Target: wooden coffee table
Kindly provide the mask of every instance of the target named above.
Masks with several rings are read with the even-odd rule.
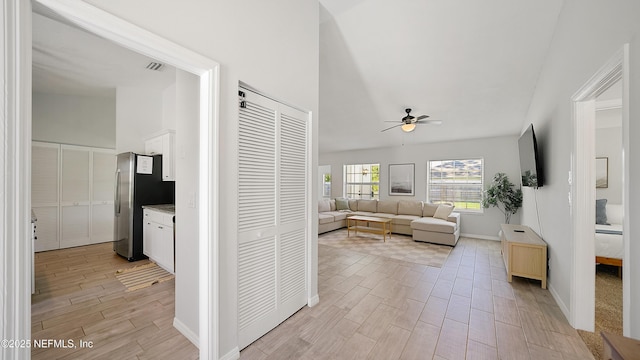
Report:
[[[383,236],[383,241],[386,242],[386,235],[388,234],[391,239],[391,219],[387,218],[381,218],[369,216],[352,216],[347,218],[348,238],[350,235],[350,231],[354,230],[357,236],[358,231],[370,233],[379,234]],[[375,227],[358,225],[360,222],[373,223],[377,224],[381,224],[381,227]]]

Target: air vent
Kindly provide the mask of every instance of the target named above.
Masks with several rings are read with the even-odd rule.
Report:
[[[164,64],[156,62],[150,62],[145,68],[153,71],[160,71],[164,66]]]

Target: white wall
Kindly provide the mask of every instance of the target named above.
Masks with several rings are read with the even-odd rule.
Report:
[[[175,104],[175,113],[180,120],[175,122],[176,138],[176,192],[175,196],[176,214],[176,246],[175,250],[176,258],[175,319],[185,326],[189,332],[197,336],[199,332],[198,296],[192,296],[198,292],[198,261],[199,257],[198,246],[198,200],[199,148],[199,78],[195,75],[179,70],[176,73],[176,84],[173,88],[174,100],[166,99],[165,103],[170,102]]]
[[[116,148],[116,102],[115,98],[57,94],[34,92],[32,96],[32,140],[37,141],[42,141],[96,147],[109,148]]]
[[[631,72],[629,105],[629,138],[634,139],[640,136],[640,85],[640,48],[640,2],[633,0],[604,1],[596,0],[565,0],[563,9],[559,17],[557,28],[538,82],[523,128],[533,122],[543,155],[546,180],[544,186],[535,192],[529,188],[524,193],[522,222],[537,231],[548,244],[550,261],[549,288],[557,294],[561,306],[570,311],[570,298],[573,246],[571,239],[571,221],[567,197],[570,190],[568,182],[572,144],[572,118],[571,97],[579,89],[626,43],[630,43],[630,66]],[[640,259],[640,243],[635,241],[640,233],[640,222],[632,220],[640,217],[640,188],[631,186],[629,197],[630,210],[626,217],[630,220],[630,258]],[[629,148],[630,168],[630,179],[640,179],[640,163],[633,159],[640,156],[640,143],[632,141]],[[631,336],[640,338],[640,307],[632,306],[630,310],[631,320]],[[630,287],[631,304],[640,304],[640,282],[633,280]],[[636,261],[626,265],[633,279],[640,279],[640,262]],[[536,213],[540,214],[540,228]]]
[[[439,143],[430,143],[426,144],[330,153],[322,153],[319,157],[320,163],[331,165],[332,173],[332,198],[343,196],[343,165],[347,164],[368,163],[380,163],[380,200],[392,199],[397,200],[413,199],[423,201],[427,200],[426,190],[427,164],[429,160],[479,158],[484,158],[484,178],[485,188],[489,185],[496,172],[504,172],[516,186],[520,186],[519,164],[517,140],[519,136],[509,136],[491,138]],[[497,234],[500,229],[500,224],[505,222],[503,214],[497,208],[488,208],[481,214],[463,213],[461,217],[461,233],[469,235],[478,235],[484,237],[497,238]],[[388,181],[388,165],[401,163],[415,163],[415,197],[403,196],[389,196]],[[515,224],[519,223],[519,211],[511,218],[511,223]]]
[[[118,87],[116,91],[116,153],[131,152],[144,153],[144,142],[148,136],[162,130],[163,108],[163,89],[152,89],[136,87]]]
[[[622,164],[622,127],[609,127],[607,128],[600,128],[596,129],[596,157],[608,157],[608,188],[596,188],[596,195],[597,199],[607,199],[609,204],[622,204],[622,177],[623,173]],[[598,117],[598,111],[596,114],[596,122]]]
[[[176,130],[176,120],[177,116],[176,103],[176,84],[174,83],[162,91],[162,130],[168,130],[166,129]]]
[[[220,103],[220,143],[219,153],[221,162],[220,195],[220,271],[220,331],[219,335],[220,357],[235,351],[237,344],[237,132],[238,106],[237,95],[239,80],[269,95],[313,112],[312,135],[312,190],[317,188],[317,142],[319,70],[319,31],[318,27],[319,7],[317,0],[283,0],[276,2],[256,0],[236,1],[200,1],[142,0],[133,2],[128,0],[85,0],[90,3],[141,27],[221,63]],[[317,295],[317,222],[312,222],[312,265],[310,297]],[[313,211],[309,219],[317,218],[317,207],[312,205]],[[317,191],[312,191],[313,202],[317,202]]]

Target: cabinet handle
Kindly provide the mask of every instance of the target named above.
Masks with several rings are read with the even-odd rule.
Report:
[[[162,226],[158,226],[159,229],[163,229],[163,227]]]

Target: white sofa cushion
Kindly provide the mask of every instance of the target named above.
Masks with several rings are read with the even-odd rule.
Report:
[[[456,223],[441,219],[430,217],[422,217],[424,218],[417,219],[411,222],[411,228],[414,230],[419,230],[451,234],[455,233],[457,225]]]
[[[327,199],[320,199],[318,203],[318,211],[319,213],[332,211],[331,210],[330,201]]]
[[[398,203],[398,215],[407,215],[422,216],[422,202],[420,201],[400,200]]]
[[[438,204],[426,203],[424,203],[423,207],[423,211],[422,216],[425,217],[433,217],[436,212],[437,208],[438,208]]]
[[[375,213],[371,216],[375,217],[384,218],[390,218],[390,219],[398,215],[386,213]]]
[[[353,211],[357,211],[358,209],[358,200],[356,199],[349,199],[348,201],[350,210]]]
[[[412,215],[397,215],[392,218],[392,224],[397,225],[401,225],[410,226],[411,222],[414,220],[422,218],[420,216]]]
[[[377,200],[364,200],[360,199],[359,198],[357,208],[358,206],[358,211],[370,212],[373,213],[377,212]]]
[[[335,199],[331,199],[330,202],[330,211],[334,211],[338,210],[336,208],[336,201]]]
[[[378,201],[377,209],[377,213],[396,214],[398,213],[398,203],[397,201],[389,200],[380,200],[382,201]]]
[[[336,221],[345,220],[347,217],[347,213],[345,212],[335,211],[331,211],[323,214],[331,215],[334,217],[334,221]]]
[[[323,213],[319,213],[319,224],[326,224],[334,222],[334,216],[329,214]]]

